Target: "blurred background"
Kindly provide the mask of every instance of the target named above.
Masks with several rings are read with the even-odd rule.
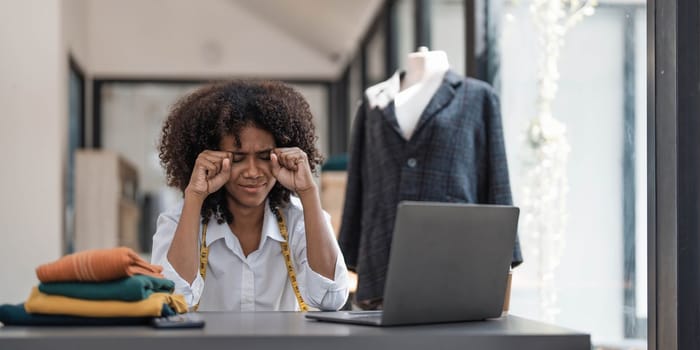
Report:
[[[99,0],[4,0],[0,2],[0,154],[4,168],[0,176],[2,239],[0,246],[0,303],[22,301],[36,282],[34,267],[81,249],[127,245],[148,256],[157,215],[181,196],[166,186],[156,147],[163,121],[174,101],[206,82],[234,78],[260,78],[282,80],[296,87],[310,103],[319,137],[318,145],[327,160],[320,177],[323,202],[338,229],[344,193],[344,171],[353,119],[365,89],[404,68],[407,54],[422,46],[446,52],[453,71],[491,83],[499,92],[514,203],[525,209],[519,230],[525,263],[514,270],[510,313],[590,333],[597,349],[646,349],[647,294],[646,281],[646,5],[644,0],[599,0],[568,12],[561,22],[543,25],[542,0]],[[554,80],[556,95],[546,104],[565,131],[554,153],[563,155],[554,167],[533,167],[532,127],[542,113],[544,81]],[[556,206],[544,200],[555,190]],[[528,231],[528,221],[545,227]],[[572,1],[560,0],[564,10]],[[552,41],[561,47],[551,52]]]

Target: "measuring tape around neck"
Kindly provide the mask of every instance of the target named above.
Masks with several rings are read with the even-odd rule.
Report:
[[[295,271],[291,261],[291,256],[288,241],[288,233],[285,220],[277,208],[273,208],[273,212],[277,220],[279,229],[285,241],[280,242],[283,257],[284,257],[290,282],[294,292],[301,311],[304,312],[308,311],[308,307],[305,302],[304,302],[299,289]],[[206,268],[208,264],[208,260],[209,248],[206,244],[206,234],[208,223],[203,223],[202,234],[200,249],[200,259],[199,270],[203,280],[206,278]],[[199,303],[193,307],[196,312],[200,304]]]

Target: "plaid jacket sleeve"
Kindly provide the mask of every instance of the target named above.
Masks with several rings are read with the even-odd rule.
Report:
[[[489,90],[487,96],[484,100],[484,113],[487,141],[487,147],[488,151],[487,160],[487,169],[488,176],[484,177],[489,182],[487,186],[487,198],[483,198],[482,203],[509,205],[513,204],[510,185],[507,161],[501,116],[499,98],[493,90]],[[515,267],[523,262],[519,241],[519,237],[516,234],[516,239],[511,266]]]

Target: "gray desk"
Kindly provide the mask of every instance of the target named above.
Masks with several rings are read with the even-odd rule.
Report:
[[[162,349],[166,350],[263,349],[287,350],[294,349],[319,349],[326,350],[347,349],[358,350],[381,349],[426,349],[430,350],[447,349],[497,349],[546,350],[551,349],[590,350],[590,338],[588,334],[580,333],[514,316],[481,322],[452,323],[448,324],[378,328],[366,326],[335,324],[306,320],[301,313],[203,313],[207,326],[202,329],[178,330],[159,330],[145,327],[0,327],[0,349],[64,349],[115,350]]]

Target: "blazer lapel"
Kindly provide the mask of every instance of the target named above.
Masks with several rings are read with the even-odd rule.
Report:
[[[440,86],[434,95],[431,99],[420,117],[413,134],[414,135],[418,134],[421,128],[425,126],[432,118],[452,100],[455,94],[455,87],[462,83],[462,80],[460,76],[449,69],[446,73]],[[394,119],[398,128],[398,123],[394,115]]]
[[[384,108],[380,110],[383,116],[384,121],[389,124],[390,127],[403,139],[404,137],[402,131],[399,126],[395,111],[395,104],[393,100]]]

